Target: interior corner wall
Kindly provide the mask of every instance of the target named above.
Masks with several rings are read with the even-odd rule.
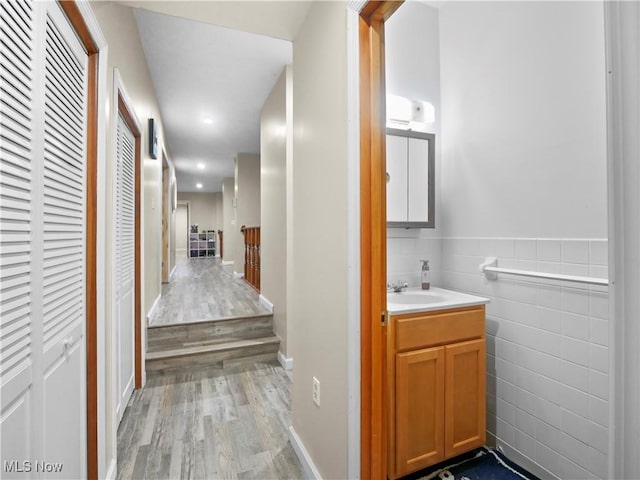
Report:
[[[348,274],[348,225],[347,58],[347,8],[344,2],[318,2],[313,3],[293,43],[293,117],[294,121],[293,150],[293,283],[291,291],[291,309],[288,313],[288,328],[291,332],[289,349],[294,359],[295,380],[292,386],[292,427],[323,478],[348,478],[348,472]],[[312,399],[313,376],[321,383],[321,406],[315,405]]]
[[[146,141],[148,137],[148,118],[154,118],[158,124],[158,140],[162,147],[164,142],[162,119],[149,73],[131,8],[111,2],[89,2],[108,44],[108,61],[107,82],[108,102],[107,163],[111,165],[115,154],[113,150],[114,126],[113,69],[118,68],[125,89],[135,108],[135,113],[142,127],[142,169],[142,225],[143,235],[141,248],[142,260],[142,318],[146,317],[153,303],[160,293],[161,284],[162,166],[162,159],[150,159]],[[115,412],[116,400],[115,396],[116,386],[110,381],[113,377],[112,369],[116,361],[111,354],[114,350],[113,325],[107,325],[106,359],[107,377],[107,398],[99,400],[107,404],[106,439],[104,445],[108,464],[116,458],[117,437]],[[111,240],[113,236],[112,222],[114,206],[112,169],[108,167],[104,181],[106,185],[107,209],[106,274],[106,317],[110,323],[113,317],[112,264],[113,246]]]
[[[227,262],[234,262],[236,239],[236,227],[234,201],[235,195],[235,182],[234,178],[224,178],[222,186],[222,207],[223,219],[222,223],[223,227],[222,261]]]
[[[240,230],[242,226],[251,227],[255,227],[260,226],[261,215],[260,194],[260,156],[255,154],[239,153],[236,158],[235,191],[235,199],[236,203],[235,212],[236,223],[235,228],[234,267],[234,271],[239,274],[244,274],[245,255],[244,237]]]
[[[273,330],[280,339],[280,352],[287,358],[287,239],[287,104],[287,67],[285,67],[264,104],[260,115],[260,161],[261,245],[260,284],[261,294],[274,305]]]

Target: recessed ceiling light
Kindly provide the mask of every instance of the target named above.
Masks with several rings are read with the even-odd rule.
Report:
[[[198,163],[197,166],[198,169],[203,170],[205,167],[204,163]]]
[[[196,186],[196,188],[200,189],[204,186],[200,183],[197,183]]]
[[[208,124],[213,124],[213,119],[209,117],[205,117],[203,120],[203,123]]]

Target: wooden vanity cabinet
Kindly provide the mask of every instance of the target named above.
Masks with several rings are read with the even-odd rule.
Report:
[[[486,439],[485,360],[485,309],[482,305],[477,307],[391,316],[388,339],[389,418],[388,445],[389,478],[395,479],[483,445]]]

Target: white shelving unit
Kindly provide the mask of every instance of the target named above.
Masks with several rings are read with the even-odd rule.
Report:
[[[216,235],[215,230],[209,230],[205,232],[195,233],[189,233],[189,256],[192,258],[208,258],[215,257]]]

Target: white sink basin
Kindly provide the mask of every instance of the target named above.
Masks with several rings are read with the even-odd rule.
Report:
[[[388,293],[388,302],[391,302],[395,304],[414,305],[428,304],[446,302],[447,297],[433,293],[427,293],[425,294],[420,292],[404,291],[406,292],[394,293]]]
[[[415,288],[410,288],[402,292],[387,294],[387,308],[390,314],[399,314],[449,309],[486,304],[490,300],[482,297],[434,287],[429,290],[423,290]]]

